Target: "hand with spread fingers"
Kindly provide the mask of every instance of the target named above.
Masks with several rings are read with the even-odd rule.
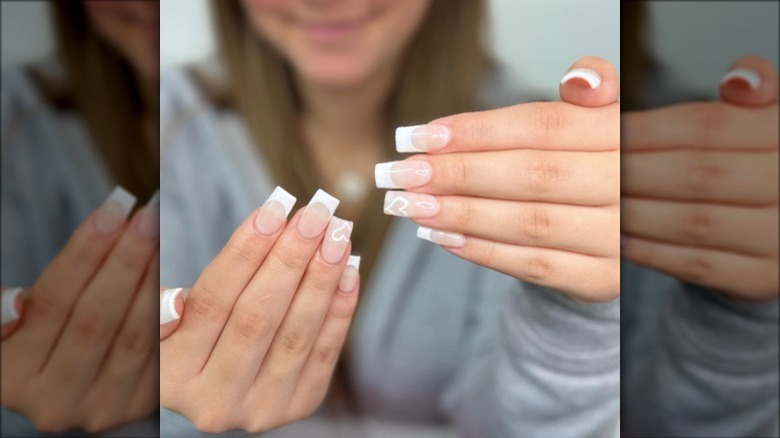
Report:
[[[266,203],[252,214],[240,225],[220,252],[204,270],[191,289],[167,289],[160,292],[161,353],[160,400],[162,406],[184,415],[202,432],[217,432],[238,429],[256,433],[272,429],[307,416],[317,408],[324,398],[356,306],[359,286],[359,257],[350,256],[352,223],[332,216],[339,200],[319,190],[306,207],[294,215],[287,225],[286,219],[296,199],[278,187]]]
[[[2,387],[2,406],[26,416],[40,432],[56,433],[74,429],[97,433],[140,419],[152,413],[158,406],[159,355],[153,334],[153,319],[155,315],[154,291],[158,288],[159,268],[157,253],[159,238],[159,207],[156,196],[129,221],[124,220],[136,200],[119,187],[108,199],[79,226],[63,249],[49,264],[30,288],[6,288],[3,293]]]
[[[640,112],[627,113],[622,117],[623,157],[622,192],[622,257],[686,281],[712,288],[742,300],[767,300],[778,296],[778,138],[777,73],[769,63],[758,58],[747,57],[736,62],[722,80],[720,87],[721,102],[686,104]]]
[[[562,102],[523,104],[490,111],[460,114],[435,120],[425,125],[399,128],[396,132],[396,145],[399,152],[422,152],[402,161],[378,164],[376,168],[377,187],[406,190],[387,192],[384,213],[410,218],[420,225],[417,236],[438,244],[460,257],[526,281],[555,288],[583,301],[605,301],[618,297],[620,292],[619,260],[620,182],[618,78],[612,66],[601,58],[587,57],[574,64],[559,85]]]

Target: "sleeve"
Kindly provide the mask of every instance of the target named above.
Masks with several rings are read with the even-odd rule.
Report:
[[[766,436],[778,420],[778,313],[778,300],[760,303],[738,302],[714,290],[675,281],[661,306],[656,336],[646,346],[642,360],[634,360],[626,383],[627,389],[624,430],[630,436]]]
[[[443,401],[445,409],[455,422],[463,437],[606,437],[615,426],[619,410],[620,364],[620,299],[605,303],[587,304],[574,301],[554,290],[516,282],[515,289],[507,297],[501,309],[496,334],[491,334],[489,329],[475,331],[453,384],[446,391]],[[485,312],[479,326],[490,327],[489,313]]]

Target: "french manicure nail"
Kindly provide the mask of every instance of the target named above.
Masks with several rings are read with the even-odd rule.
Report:
[[[565,74],[560,83],[563,84],[574,78],[581,79],[587,82],[591,89],[595,89],[599,87],[601,83],[601,78],[599,74],[593,70],[585,68],[577,68],[571,70]]]
[[[341,293],[351,293],[355,288],[359,275],[360,256],[356,256],[350,255],[347,264],[340,280],[338,288]]]
[[[20,287],[16,287],[14,288],[4,289],[2,292],[2,297],[0,301],[1,310],[0,308],[0,325],[1,325],[18,320],[20,316],[17,307],[17,297],[24,289]]]
[[[730,71],[721,79],[720,84],[722,85],[728,82],[735,80],[743,82],[747,84],[750,88],[755,90],[759,87],[761,83],[761,79],[757,72],[753,70],[742,68],[738,68]]]
[[[409,160],[389,162],[376,164],[375,169],[375,180],[377,188],[407,188],[420,186],[430,182],[432,172],[431,165],[423,160],[411,159]]]
[[[336,264],[341,260],[345,252],[353,227],[353,223],[334,216],[330,221],[321,249],[321,254],[324,260],[330,264]]]
[[[397,152],[426,152],[439,150],[445,147],[449,143],[451,136],[451,132],[448,126],[433,124],[399,127],[395,131],[396,146]]]
[[[154,193],[140,214],[141,215],[138,221],[138,231],[142,236],[150,239],[159,236],[160,206],[159,190]]]
[[[440,208],[437,200],[434,196],[425,194],[396,191],[388,191],[385,196],[384,203],[384,214],[402,217],[419,218],[429,218],[435,216]]]
[[[465,238],[462,234],[437,230],[422,226],[418,228],[417,237],[443,246],[458,248],[463,246],[465,242]]]
[[[122,226],[136,201],[136,198],[120,186],[117,186],[111,193],[98,210],[96,215],[95,222],[96,229],[100,232],[106,234],[111,234]]]
[[[315,238],[324,230],[334,213],[340,201],[336,198],[321,189],[319,189],[311,199],[298,221],[298,230],[301,236],[307,239]]]
[[[297,199],[281,187],[277,186],[260,209],[255,217],[254,222],[255,229],[260,233],[266,235],[272,235],[281,227],[292,209]]]
[[[160,301],[160,325],[162,325],[179,319],[182,317],[176,309],[176,299],[184,289],[181,288],[177,288],[173,289],[167,289],[161,294]]]

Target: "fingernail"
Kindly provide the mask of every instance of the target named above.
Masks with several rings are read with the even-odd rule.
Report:
[[[417,237],[443,246],[453,247],[458,248],[463,246],[465,242],[465,238],[462,234],[442,231],[420,226],[417,230]]]
[[[585,68],[578,68],[571,70],[566,74],[565,74],[560,83],[564,84],[570,80],[575,78],[584,80],[588,83],[591,89],[595,89],[599,87],[601,83],[601,78],[599,74],[593,70]]]
[[[341,293],[351,293],[355,288],[359,275],[360,256],[356,256],[350,255],[347,264],[340,280],[338,288]]]
[[[176,288],[174,289],[167,289],[161,294],[160,301],[160,325],[180,319],[182,317],[176,309],[176,297],[184,290],[181,288]]]
[[[157,190],[140,213],[141,215],[138,222],[138,231],[140,235],[149,239],[157,237],[159,235],[160,209],[160,205],[159,190]]]
[[[753,70],[742,68],[738,68],[730,71],[721,79],[720,84],[722,85],[728,82],[735,81],[746,83],[751,89],[757,89],[761,83],[761,79],[758,73]]]
[[[0,300],[0,319],[1,317],[0,325],[15,321],[19,319],[19,312],[17,306],[17,297],[24,289],[20,287],[10,288],[2,290],[2,297]]]
[[[384,213],[390,215],[402,217],[419,218],[429,218],[435,216],[439,209],[439,204],[435,197],[430,195],[424,194],[395,191],[388,191],[385,196],[384,205]]]
[[[117,186],[111,193],[98,210],[95,221],[96,229],[100,232],[106,234],[111,234],[121,227],[135,203],[136,198],[120,186]]]
[[[353,227],[353,223],[334,216],[330,221],[321,250],[321,254],[324,260],[330,264],[336,264],[341,260],[345,252]]]
[[[375,180],[377,188],[406,188],[424,185],[430,181],[432,171],[429,163],[423,160],[418,160],[414,160],[396,161],[376,164],[375,169]]]
[[[301,216],[298,222],[298,230],[301,236],[307,239],[315,238],[324,230],[334,213],[340,201],[336,198],[321,189],[319,189],[311,199]]]
[[[398,127],[395,132],[396,146],[397,152],[422,152],[435,151],[443,148],[449,143],[451,136],[451,131],[447,126],[434,124]]]
[[[257,213],[254,222],[255,229],[260,233],[266,235],[272,235],[281,227],[292,209],[297,199],[281,187],[277,186]]]

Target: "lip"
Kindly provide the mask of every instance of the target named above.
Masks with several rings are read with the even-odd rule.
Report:
[[[320,23],[305,23],[302,27],[307,36],[313,41],[323,43],[338,43],[346,41],[358,33],[363,23],[357,19],[351,21],[347,21]]]

